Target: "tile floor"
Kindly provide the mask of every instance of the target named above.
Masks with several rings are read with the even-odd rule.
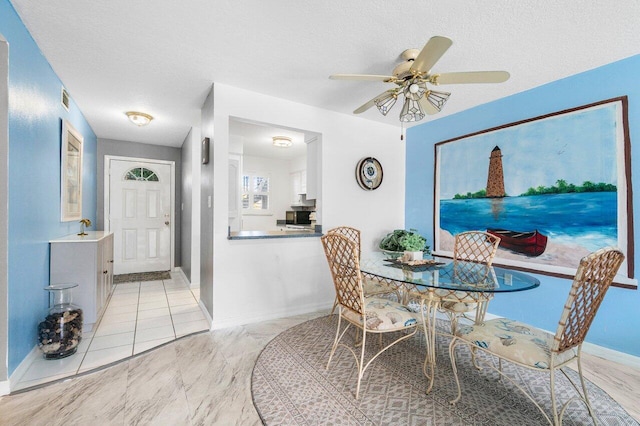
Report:
[[[92,332],[85,332],[76,354],[59,360],[46,360],[40,357],[34,360],[12,390],[19,390],[91,370],[140,353],[188,334],[209,329],[209,324],[198,304],[199,290],[191,291],[181,275],[171,272],[172,279],[168,280],[151,281],[116,284],[111,297],[100,321]]]

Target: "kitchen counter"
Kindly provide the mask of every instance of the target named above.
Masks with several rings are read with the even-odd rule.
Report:
[[[287,238],[321,237],[322,233],[321,226],[316,226],[315,229],[290,229],[267,231],[249,231],[229,232],[228,239],[233,240],[256,239]]]

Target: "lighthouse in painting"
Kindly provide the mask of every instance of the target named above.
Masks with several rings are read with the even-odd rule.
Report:
[[[492,151],[490,157],[488,176],[486,190],[486,197],[493,198],[503,197],[506,195],[504,187],[504,179],[502,161],[502,156],[500,148],[497,145]]]

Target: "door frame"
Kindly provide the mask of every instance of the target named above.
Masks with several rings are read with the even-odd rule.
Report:
[[[9,44],[0,32],[0,160],[4,167],[0,167],[1,182],[0,187],[0,306],[8,308],[8,230],[8,201],[9,179],[9,126],[8,122],[9,98]],[[9,349],[9,309],[2,309],[5,311],[0,314],[0,396],[10,393],[8,365]]]
[[[151,159],[147,158],[132,157],[109,155],[104,155],[104,201],[103,220],[105,231],[110,232],[110,217],[109,213],[110,201],[110,162],[113,160],[139,162],[143,162],[153,164],[157,164],[170,165],[170,209],[171,213],[170,236],[170,270],[174,272],[175,266],[175,225],[176,220],[175,199],[175,161]]]

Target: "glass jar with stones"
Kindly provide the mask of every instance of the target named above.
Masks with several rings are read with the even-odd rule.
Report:
[[[49,313],[43,322],[38,325],[38,345],[42,351],[45,359],[60,359],[71,355],[75,353],[82,336],[83,315],[81,309],[72,303],[72,290],[79,284],[70,283],[50,285],[44,289],[50,292],[50,306]]]

